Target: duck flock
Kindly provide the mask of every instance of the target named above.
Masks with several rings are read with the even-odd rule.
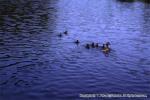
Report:
[[[105,44],[101,45],[99,43],[91,42],[93,43],[88,43],[84,45],[86,49],[99,48],[100,48],[100,50],[104,53],[109,53],[111,49],[109,46],[110,46],[110,42],[106,42]],[[60,38],[64,35],[68,35],[68,31],[65,31],[63,32],[59,34],[58,33],[58,37],[60,37]],[[75,40],[74,42],[77,46],[78,44],[79,46],[80,42],[79,40]]]

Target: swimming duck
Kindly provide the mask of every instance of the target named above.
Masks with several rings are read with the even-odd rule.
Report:
[[[110,42],[106,42],[106,47],[109,48]]]
[[[76,40],[75,43],[78,44],[80,43],[79,40]]]
[[[90,44],[86,44],[85,48],[90,49]]]
[[[109,45],[111,44],[108,42],[105,44],[103,44],[102,49],[102,51],[106,53],[110,51]]]
[[[95,48],[95,46],[94,42],[92,42],[91,47],[94,48]]]
[[[64,34],[67,35],[68,33],[68,31],[65,31]]]
[[[97,49],[99,46],[97,42],[95,46]]]
[[[57,36],[62,37],[62,34],[61,33]]]

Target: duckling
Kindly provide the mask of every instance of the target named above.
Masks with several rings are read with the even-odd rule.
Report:
[[[106,47],[110,52],[110,46],[109,48],[110,42],[108,42],[106,43]]]
[[[99,46],[97,42],[95,46],[97,49]]]
[[[79,40],[76,40],[75,43],[78,44],[80,43]]]
[[[86,44],[85,48],[90,49],[90,45],[88,44]]]
[[[92,42],[91,47],[94,48],[95,48],[95,46],[94,42]]]
[[[58,37],[62,37],[62,36],[61,32],[58,36]]]
[[[68,33],[68,31],[65,31],[64,34],[67,35]]]
[[[105,44],[104,45],[103,43],[102,50],[105,49]]]
[[[110,42],[106,42],[106,47],[109,48]]]

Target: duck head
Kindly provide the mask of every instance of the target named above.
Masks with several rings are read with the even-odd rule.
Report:
[[[75,43],[78,44],[80,43],[79,40],[76,40]]]
[[[105,49],[105,44],[103,44],[102,47],[102,49]]]
[[[106,45],[111,45],[110,42],[106,42]]]

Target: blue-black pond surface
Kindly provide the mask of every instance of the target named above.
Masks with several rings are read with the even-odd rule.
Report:
[[[139,2],[133,2],[129,3],[125,2],[119,2],[116,0],[19,0],[1,0],[0,3],[0,100],[74,100],[80,100],[79,95],[81,93],[140,93],[150,95],[150,18],[150,5]],[[86,49],[84,45],[93,41],[101,44],[110,41],[112,50],[108,55],[103,54],[100,49]],[[69,35],[63,35],[62,38],[56,36],[61,32],[68,30]],[[73,43],[77,38],[81,42],[78,46]],[[144,98],[144,100],[149,100],[148,98]]]

